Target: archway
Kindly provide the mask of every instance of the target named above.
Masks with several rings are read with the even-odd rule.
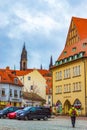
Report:
[[[61,114],[62,112],[62,103],[58,100],[56,104],[56,109],[57,113]]]
[[[82,106],[80,101],[78,100],[80,99],[77,99],[74,101],[74,105],[77,109],[81,109],[81,105]]]
[[[73,103],[74,107],[78,110],[79,115],[81,115],[82,110],[81,109],[82,105],[79,99],[77,99],[74,101],[74,105]]]
[[[64,114],[65,114],[69,113],[69,110],[71,106],[71,104],[67,99],[64,104]]]

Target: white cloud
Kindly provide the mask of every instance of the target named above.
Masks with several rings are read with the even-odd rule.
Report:
[[[17,3],[12,7],[11,7],[10,11],[10,15],[13,15],[9,17],[9,19],[13,19],[14,20],[10,20],[10,24],[11,28],[9,29],[8,36],[11,38],[21,38],[22,36],[23,35],[27,33],[32,34],[36,33],[41,34],[41,33],[47,36],[51,35],[52,32],[56,30],[57,31],[64,29],[66,26],[67,20],[68,22],[69,15],[67,13],[67,7],[68,5],[66,1],[66,3],[60,2],[56,0],[45,0],[41,2],[48,2],[48,6],[52,7],[51,8],[50,11],[48,8],[47,13],[42,10],[40,11],[41,10],[36,10],[36,13],[35,10],[33,12],[33,8],[31,11],[30,9],[26,7],[26,2],[24,6],[22,3],[18,3],[17,5]],[[65,16],[64,14],[65,11]],[[66,4],[66,8],[65,7]]]
[[[71,1],[72,0],[37,0],[35,3],[35,0],[18,0],[20,1],[14,0],[9,0],[5,2],[2,1],[0,4],[0,30],[1,28],[3,32],[0,32],[1,33],[2,33],[3,38],[1,38],[0,43],[5,43],[3,42],[9,43],[10,40],[10,44],[14,44],[9,52],[15,53],[10,56],[11,60],[7,61],[10,62],[12,63],[10,64],[14,64],[14,58],[22,51],[16,49],[19,48],[19,41],[30,41],[32,42],[28,45],[33,47],[34,48],[33,46],[37,47],[37,53],[35,50],[31,50],[32,53],[31,53],[29,61],[29,66],[33,66],[38,67],[42,64],[48,64],[47,62],[49,60],[48,56],[53,53],[54,58],[55,57],[54,61],[56,60],[57,54],[60,54],[63,47],[65,43],[65,36],[68,31],[69,25],[70,25],[70,21],[72,16],[87,17],[85,12],[87,12],[87,6],[86,8],[87,2],[86,0],[85,0],[81,2],[78,1],[76,5],[75,2],[75,0],[73,0],[74,2],[72,6]],[[19,64],[18,60],[15,61],[18,65]],[[45,52],[47,54],[42,54],[42,52]],[[3,59],[7,58],[8,60],[8,56]],[[5,36],[7,41],[5,41]],[[8,6],[6,6],[7,4],[8,2]],[[46,57],[44,56],[42,55],[46,55]],[[27,51],[30,49],[26,48],[28,49]],[[52,49],[49,48],[51,47]],[[46,48],[45,46],[46,44]],[[49,53],[48,51],[49,49]]]
[[[33,17],[33,14],[31,13],[26,9],[15,9],[15,12],[14,12],[16,19],[17,19],[21,22],[16,23],[13,28],[11,28],[10,32],[8,34],[9,37],[13,38],[19,36],[21,37],[21,35],[23,32],[28,33],[41,33],[47,35],[49,35],[51,31],[57,29],[61,27],[60,24],[51,17],[41,12],[36,13]]]
[[[6,14],[2,12],[0,12],[0,28],[5,28],[9,23],[9,22],[8,18]]]

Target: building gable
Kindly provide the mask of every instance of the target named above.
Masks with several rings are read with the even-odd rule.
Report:
[[[81,54],[82,56],[83,57],[87,57],[87,19],[72,17],[69,30],[68,33],[65,46],[62,52],[58,58],[56,62],[54,67],[60,65],[64,63],[71,62],[69,61],[75,60],[82,57],[80,56]]]
[[[73,18],[72,18],[71,22],[68,33],[66,43],[65,47],[66,46],[68,46],[77,42],[79,42],[80,38],[78,30]]]

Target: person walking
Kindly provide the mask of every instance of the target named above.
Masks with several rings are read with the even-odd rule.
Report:
[[[72,127],[75,127],[76,117],[77,115],[78,117],[78,112],[76,108],[75,109],[74,105],[72,105],[69,111],[69,114],[71,118]]]

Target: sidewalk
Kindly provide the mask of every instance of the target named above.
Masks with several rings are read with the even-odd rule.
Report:
[[[69,116],[63,116],[59,115],[59,116],[52,115],[51,119],[52,118],[58,118],[69,119],[71,117]],[[83,116],[85,117],[78,116],[77,119],[80,120],[87,120],[87,117]]]

